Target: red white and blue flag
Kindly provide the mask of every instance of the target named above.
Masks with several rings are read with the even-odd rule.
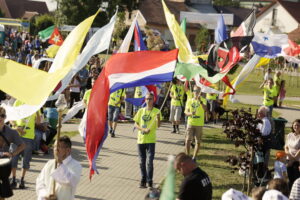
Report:
[[[96,160],[103,144],[107,136],[107,132],[108,128],[107,123],[107,114],[108,102],[110,93],[122,88],[135,87],[145,85],[158,84],[172,80],[175,68],[178,51],[176,48],[175,50],[163,52],[161,51],[141,51],[135,52],[114,54],[107,62],[99,77],[93,86],[88,106],[87,115],[86,133],[85,137],[86,147],[90,168],[90,179],[96,170],[97,173],[96,164]]]
[[[143,40],[142,34],[140,30],[140,28],[138,24],[138,22],[137,20],[135,25],[134,32],[134,51],[140,51],[147,50],[147,48]]]

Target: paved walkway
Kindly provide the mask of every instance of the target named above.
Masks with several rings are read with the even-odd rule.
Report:
[[[299,109],[295,108],[284,107],[280,108],[275,108],[273,109],[281,114],[281,117],[285,118],[288,122],[286,126],[291,126],[291,124],[295,119],[300,118],[300,107]],[[250,95],[236,95],[237,100],[241,102],[242,103],[244,103],[256,105],[261,105],[263,100],[263,98],[262,96]],[[300,101],[300,97],[287,97],[286,100]]]
[[[142,189],[138,188],[140,177],[138,160],[136,146],[136,133],[132,132],[133,124],[120,124],[117,129],[116,138],[108,137],[97,161],[97,164],[100,174],[94,176],[91,183],[88,178],[89,172],[87,159],[84,146],[81,137],[78,135],[72,138],[73,146],[72,156],[81,162],[83,169],[80,183],[76,193],[76,199],[105,200],[119,200],[123,199],[134,200],[142,200],[148,192],[148,189]],[[162,180],[166,172],[167,160],[168,155],[172,154],[176,154],[184,150],[183,145],[184,134],[170,134],[171,127],[169,123],[163,123],[158,132],[158,141],[156,147],[156,152],[154,164],[154,183],[157,184]],[[26,177],[26,185],[29,189],[23,190],[18,189],[14,191],[15,195],[9,199],[18,200],[27,200],[36,199],[35,188],[35,179],[47,160],[53,158],[52,153],[51,155],[43,156],[34,156],[34,157],[31,163],[31,168]],[[77,129],[77,125],[66,124],[62,126],[64,130],[73,131]],[[18,171],[17,178],[20,178],[20,171]]]

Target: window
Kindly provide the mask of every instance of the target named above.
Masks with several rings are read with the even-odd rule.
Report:
[[[271,24],[272,26],[276,26],[277,13],[277,9],[273,9],[272,16],[272,20]]]

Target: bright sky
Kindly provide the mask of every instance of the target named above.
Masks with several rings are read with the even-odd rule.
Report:
[[[33,1],[37,1],[46,2],[47,6],[49,10],[49,11],[53,11],[57,8],[57,4],[55,0],[31,0]]]

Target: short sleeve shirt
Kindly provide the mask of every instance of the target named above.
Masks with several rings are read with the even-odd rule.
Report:
[[[88,105],[91,93],[91,90],[93,89],[90,89],[86,91],[83,97],[83,99],[86,103]]]
[[[272,106],[274,104],[274,100],[273,99],[276,95],[276,91],[274,87],[270,88],[268,87],[264,87],[263,92],[264,90],[264,96],[263,105],[268,106]]]
[[[293,184],[290,194],[289,199],[292,200],[299,200],[300,198],[300,178],[298,178],[298,180],[297,178]]]
[[[25,135],[22,136],[23,138],[34,139],[35,135],[35,127],[36,113],[35,113],[30,116],[20,120],[17,120],[16,123],[17,126],[20,126],[25,128]],[[14,104],[14,108],[15,107],[25,104],[17,99]]]
[[[186,111],[193,112],[195,112],[195,115],[191,116],[188,116],[188,125],[193,126],[203,126],[204,124],[204,110],[201,104],[200,105],[200,100],[194,99],[195,98],[191,99],[187,102]]]
[[[288,146],[289,152],[290,154],[295,155],[300,148],[300,136],[292,132],[288,134],[286,138],[286,145]]]
[[[288,173],[287,172],[287,168],[285,164],[279,161],[275,161],[274,166],[274,179],[277,178],[282,178],[280,179],[284,178],[283,175],[284,172]]]
[[[184,89],[183,85],[181,85],[173,84],[170,91],[172,91],[170,92],[174,94],[173,95],[176,99],[176,100],[172,98],[171,103],[172,106],[184,106],[183,103],[184,93]]]
[[[137,142],[138,144],[155,143],[156,141],[156,137],[157,121],[157,117],[158,113],[160,115],[160,119],[162,119],[162,116],[159,109],[158,109],[154,107],[153,108],[151,111],[147,110],[147,108],[143,108],[139,109],[133,120],[141,126],[141,127],[150,129],[150,132],[146,134],[144,134],[140,131],[138,131],[138,137]]]
[[[181,185],[178,197],[181,200],[211,200],[212,198],[212,185],[210,179],[206,173],[199,168],[197,168],[190,173],[192,174],[186,175]]]
[[[120,105],[120,103],[118,103],[122,97],[125,98],[125,93],[124,89],[120,89],[116,91],[111,94],[110,96],[108,105],[119,107]]]
[[[135,89],[134,98],[141,98],[142,96],[142,88],[140,87],[136,87]]]

